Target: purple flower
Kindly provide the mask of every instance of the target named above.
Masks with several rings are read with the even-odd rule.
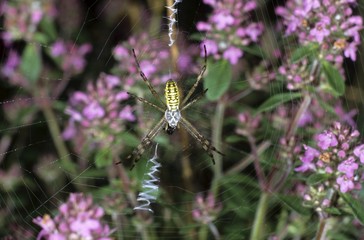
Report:
[[[61,66],[62,70],[68,74],[74,75],[82,72],[86,65],[85,55],[89,53],[92,48],[90,44],[84,44],[77,46],[72,42],[64,42],[63,40],[59,40],[54,43],[51,48],[51,53],[54,58],[59,58],[61,62]]]
[[[355,170],[356,170],[360,167],[359,166],[355,161],[355,158],[351,156],[346,160],[344,161],[339,164],[337,169],[341,172],[346,174],[345,175],[349,178],[353,178]]]
[[[209,17],[208,22],[201,22],[197,23],[198,30],[206,32],[206,39],[200,44],[202,57],[204,54],[204,45],[206,45],[208,55],[212,55],[215,59],[219,59],[223,58],[227,60],[232,64],[236,64],[243,55],[242,47],[248,45],[252,42],[257,42],[263,31],[263,24],[254,22],[250,18],[251,13],[256,7],[256,1],[252,0],[248,1],[215,0],[217,1],[204,1],[213,7],[213,11]]]
[[[316,168],[314,163],[311,162],[316,158],[319,157],[320,153],[319,151],[309,146],[305,145],[303,145],[305,151],[304,155],[300,157],[300,159],[303,164],[295,169],[295,171],[300,172],[305,172],[309,170],[315,170]]]
[[[337,184],[339,184],[340,191],[343,193],[345,193],[354,189],[355,187],[354,183],[352,178],[347,177],[346,175],[341,175],[343,176],[339,176],[336,180]]]
[[[233,46],[231,46],[225,50],[223,54],[223,58],[228,60],[232,65],[235,65],[238,61],[241,56],[242,58],[243,53],[242,50]]]
[[[315,28],[314,28],[310,31],[310,35],[314,37],[317,41],[318,43],[322,43],[325,37],[329,36],[330,35],[330,31],[328,30],[326,25],[324,23],[320,22],[316,24]]]
[[[234,22],[234,18],[229,13],[225,12],[221,12],[217,14],[212,16],[211,19],[216,25],[216,27],[218,30],[222,30],[226,27],[232,25]]]
[[[283,18],[283,24],[286,28],[284,32],[288,35],[293,35],[297,37],[300,43],[305,44],[313,42],[317,42],[320,46],[320,52],[323,57],[338,64],[338,66],[342,66],[342,60],[339,56],[343,55],[350,58],[354,61],[356,60],[356,52],[360,42],[360,36],[359,32],[363,27],[363,21],[361,16],[353,16],[353,11],[351,8],[355,5],[353,0],[347,1],[325,0],[324,2],[317,0],[304,0],[300,1],[292,0],[288,0],[283,8],[282,6],[276,8],[276,14]]]
[[[202,195],[200,194],[197,195],[195,201],[195,207],[193,211],[192,212],[193,217],[195,220],[204,224],[208,224],[212,222],[217,216],[217,214],[221,211],[222,207],[222,205],[217,203],[216,202],[214,195],[210,192],[207,197],[204,199]]]
[[[71,96],[69,104],[66,108],[65,113],[70,116],[69,124],[63,133],[63,137],[68,140],[81,134],[81,136],[86,136],[86,140],[92,144],[96,143],[98,147],[109,147],[113,144],[115,139],[125,126],[125,121],[135,121],[135,117],[132,113],[130,105],[125,106],[124,101],[129,98],[128,93],[122,89],[121,82],[117,76],[109,75],[102,73],[95,83],[88,83],[86,92],[77,91]]]
[[[95,102],[91,102],[84,108],[83,112],[82,112],[85,117],[89,120],[93,120],[97,118],[101,118],[105,115],[105,111],[104,110],[100,105],[99,103]]]
[[[11,77],[14,73],[16,70],[16,69],[20,63],[20,58],[16,51],[11,50],[9,53],[8,57],[5,63],[1,69],[2,74],[7,77]]]
[[[344,52],[344,56],[351,59],[352,61],[356,61],[356,56],[357,44],[353,43],[351,43],[345,48]]]
[[[129,105],[125,106],[120,112],[119,117],[124,120],[131,121],[131,122],[136,120],[136,118],[133,114],[132,111],[132,107]]]
[[[60,56],[66,52],[66,48],[64,42],[62,41],[56,41],[51,47],[51,55],[55,57],[56,57]]]
[[[36,4],[32,1],[2,1],[1,6],[1,12],[4,14],[3,25],[2,29],[3,33],[1,37],[5,40],[6,44],[11,44],[11,42],[18,40],[24,40],[29,42],[36,41],[34,38],[38,29],[38,25],[44,17],[51,19],[54,17],[54,12],[55,6],[53,5],[53,1],[41,1]]]
[[[359,158],[361,163],[364,163],[364,144],[363,144],[361,145],[360,145],[356,147],[355,147],[354,151],[354,155],[358,157]]]
[[[108,225],[102,223],[101,219],[105,213],[102,208],[94,205],[91,196],[85,196],[81,193],[71,193],[71,194],[67,202],[62,204],[59,208],[59,213],[53,219],[48,215],[44,215],[44,218],[38,217],[32,221],[36,224],[39,225],[42,229],[38,235],[37,239],[50,239],[54,240],[65,239],[97,239],[112,240],[108,237],[112,232]]]
[[[141,69],[152,84],[156,85],[163,82],[164,79],[172,78],[177,79],[177,73],[170,73],[170,52],[168,48],[168,44],[147,34],[145,31],[139,34],[132,36],[125,42],[120,43],[113,49],[113,56],[117,62],[117,64],[112,70],[113,74],[124,77],[122,79],[122,84],[127,88],[132,85],[137,81],[142,81],[133,56],[131,49],[134,49],[140,64]]]
[[[322,150],[326,150],[330,147],[334,147],[338,145],[338,141],[336,137],[332,132],[328,131],[327,131],[323,133],[318,135],[317,138],[317,144]]]

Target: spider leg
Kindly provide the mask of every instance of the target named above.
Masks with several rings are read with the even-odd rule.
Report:
[[[204,51],[205,55],[204,60],[204,64],[198,76],[196,81],[187,94],[182,103],[181,106],[184,106],[191,96],[195,91],[204,74],[205,70],[206,72],[207,58],[207,52],[205,44],[204,47]]]
[[[165,124],[165,120],[164,115],[161,120],[155,125],[141,141],[141,142],[133,151],[130,155],[128,155],[126,159],[129,160],[129,159],[133,159],[133,163],[130,169],[131,171],[135,166],[136,164],[139,160],[141,156],[144,152],[147,147],[152,143],[152,141],[159,132],[163,129],[163,125]],[[115,164],[120,164],[121,162],[122,161],[118,162]]]
[[[163,106],[167,108],[166,104],[164,103],[158,94],[150,83],[148,79],[145,75],[141,69],[140,64],[135,53],[135,51],[136,50],[132,49],[133,54],[139,73],[143,80],[147,85],[149,89],[155,98],[159,100],[162,104]]]
[[[143,98],[139,97],[136,95],[129,92],[127,92],[128,94],[129,95],[134,98],[140,101],[141,102],[146,104],[152,107],[153,107],[158,110],[164,113],[166,111],[164,110],[160,107],[154,104]]]
[[[186,109],[193,104],[199,100],[204,96],[208,89],[205,89],[201,94],[191,101],[184,106],[182,104],[182,107],[180,111],[182,111]]]
[[[181,124],[189,134],[193,137],[201,144],[203,148],[211,158],[214,165],[215,163],[215,162],[212,151],[213,151],[223,156],[225,156],[225,154],[224,154],[218,150],[201,134],[199,132],[190,122],[183,117],[181,116],[180,122]]]

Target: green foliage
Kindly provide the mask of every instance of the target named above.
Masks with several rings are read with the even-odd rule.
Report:
[[[302,204],[302,197],[298,196],[294,196],[278,194],[276,195],[275,195],[278,199],[292,210],[297,212],[303,215],[309,215],[311,214],[308,208],[305,208]]]
[[[230,85],[230,83],[232,79],[232,71],[231,66],[229,62],[225,60],[220,60],[213,63],[214,62],[209,62],[207,66],[208,66],[208,68],[206,76],[204,82],[204,88],[208,90],[206,94],[206,96],[209,100],[214,101],[219,99],[228,89]]]
[[[307,184],[310,185],[315,185],[323,182],[329,179],[330,175],[326,174],[322,174],[316,173],[318,174],[310,174],[310,175],[307,180]]]
[[[338,69],[332,65],[332,64],[325,60],[321,60],[322,67],[323,71],[327,78],[330,88],[330,89],[335,96],[342,96],[345,92],[345,83],[343,78]]]
[[[364,206],[363,202],[359,200],[354,198],[349,194],[341,193],[340,195],[345,201],[351,209],[355,217],[360,221],[363,226],[364,224]]]
[[[27,44],[23,52],[21,60],[20,69],[20,70],[23,75],[30,83],[30,85],[34,85],[36,83],[40,76],[42,68],[42,62],[40,50],[35,44],[31,43]]]
[[[112,151],[110,149],[106,148],[107,149],[102,149],[97,152],[95,158],[95,163],[96,167],[101,168],[101,167],[110,166],[113,162],[112,155]]]
[[[315,43],[311,43],[297,48],[295,50],[292,54],[291,56],[291,60],[293,63],[305,58],[310,58],[318,55],[319,45]]]
[[[289,102],[301,97],[302,95],[302,93],[298,92],[294,93],[283,93],[277,94],[271,97],[258,107],[257,112],[265,112],[273,109],[287,102]]]

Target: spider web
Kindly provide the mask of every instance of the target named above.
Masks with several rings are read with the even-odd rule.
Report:
[[[92,195],[93,202],[105,208],[104,222],[114,229],[112,236],[116,239],[145,239],[148,234],[150,238],[165,239],[199,238],[206,239],[216,237],[210,225],[203,225],[192,218],[198,192],[205,196],[215,188],[214,198],[221,208],[219,216],[213,223],[222,239],[241,239],[250,235],[260,193],[253,164],[253,159],[246,138],[238,135],[238,114],[258,106],[263,102],[262,90],[256,91],[249,89],[246,75],[236,70],[232,74],[228,98],[216,101],[210,101],[204,98],[184,112],[184,116],[212,143],[221,142],[216,147],[227,155],[217,160],[222,165],[220,171],[213,165],[208,155],[194,139],[178,129],[178,134],[168,136],[162,131],[147,149],[133,171],[129,172],[127,167],[121,169],[111,163],[107,166],[97,167],[97,154],[86,148],[77,149],[77,142],[65,141],[68,150],[66,155],[59,155],[50,130],[56,121],[60,126],[59,139],[66,128],[69,118],[64,111],[73,92],[85,91],[87,82],[95,81],[101,72],[110,73],[116,64],[112,50],[119,42],[126,42],[135,32],[146,31],[151,41],[162,41],[168,49],[168,21],[152,17],[160,9],[158,4],[150,6],[144,1],[133,2],[97,0],[77,3],[77,16],[64,18],[57,24],[67,24],[75,28],[74,33],[64,33],[75,46],[90,41],[94,50],[87,56],[87,66],[83,72],[67,79],[68,83],[64,91],[56,97],[42,93],[33,96],[23,87],[1,78],[0,165],[0,236],[16,239],[33,239],[41,230],[32,220],[45,214],[56,216],[60,205],[66,201],[70,193],[79,192]],[[125,123],[123,142],[118,146],[111,145],[106,154],[121,147],[120,158],[124,159],[162,116],[157,110],[130,99],[120,103],[121,108],[131,104],[137,121]],[[153,215],[133,214],[132,207],[128,205],[128,194],[137,193],[147,169],[147,160],[153,157],[155,145],[157,141],[160,167],[160,195],[152,207],[154,211]],[[178,39],[198,37],[200,41],[206,39],[205,33],[196,31],[196,23],[205,19],[211,9],[197,0],[192,3],[185,1],[178,5]],[[299,221],[297,216],[281,210],[286,204],[277,197],[270,206],[266,217],[267,226],[265,239],[282,229],[273,229],[284,216],[292,224],[305,224],[305,229],[316,229],[315,223],[309,221],[314,213]],[[261,129],[258,151],[264,152],[265,165],[275,167],[277,162],[269,163],[281,149],[280,136],[272,134],[269,124]],[[165,66],[164,74],[176,79],[184,96],[193,84],[203,63],[203,57],[198,56],[193,59],[191,71],[183,76],[172,74],[176,64],[168,60]],[[276,47],[282,44],[271,28],[267,30],[262,44],[256,48],[259,53]],[[253,13],[268,27],[277,20],[269,16],[269,8],[279,5],[273,2],[266,2]],[[136,84],[130,91],[158,104],[139,77]],[[354,71],[348,81],[358,86],[363,67],[362,60],[354,66],[349,62],[347,68]],[[154,49],[147,44],[136,50],[140,61],[153,57],[150,52],[165,49]],[[66,80],[60,75],[43,72],[40,79],[50,85]],[[184,50],[199,54],[199,45],[193,41],[180,42]],[[220,138],[216,132],[219,107],[223,109],[223,126]],[[157,79],[151,82],[162,98],[165,79]],[[42,106],[52,103],[54,119],[46,118]],[[283,92],[282,88],[277,87],[269,81],[265,90],[273,94]],[[267,55],[265,68],[278,69],[278,64]],[[49,51],[52,45],[30,42],[44,51]],[[3,45],[3,51],[0,66],[5,63],[9,49]],[[68,168],[65,159],[70,159],[76,165],[78,170]],[[353,108],[353,99],[345,98],[344,107]],[[132,191],[126,191],[124,174],[127,174]],[[220,66],[208,61],[207,71],[212,71]],[[241,67],[250,72],[253,65],[243,61]],[[289,41],[287,47],[299,46],[298,41]],[[199,86],[192,99],[203,91],[203,86]],[[355,101],[356,108],[362,107],[362,99]],[[359,4],[359,10],[363,16],[363,6]],[[64,3],[72,6],[73,1],[69,0]],[[294,186],[289,186],[284,191],[291,191]],[[56,6],[60,8],[62,1],[57,1]],[[359,123],[363,115],[359,114],[357,118]],[[24,46],[14,46],[19,50]],[[134,61],[130,54],[130,64]],[[126,76],[121,74],[121,80]]]

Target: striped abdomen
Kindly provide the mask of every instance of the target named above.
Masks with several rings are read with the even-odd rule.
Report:
[[[168,108],[168,110],[173,111],[175,111],[179,109],[179,95],[178,88],[176,82],[172,80],[168,80],[166,84],[165,91],[166,104]]]

